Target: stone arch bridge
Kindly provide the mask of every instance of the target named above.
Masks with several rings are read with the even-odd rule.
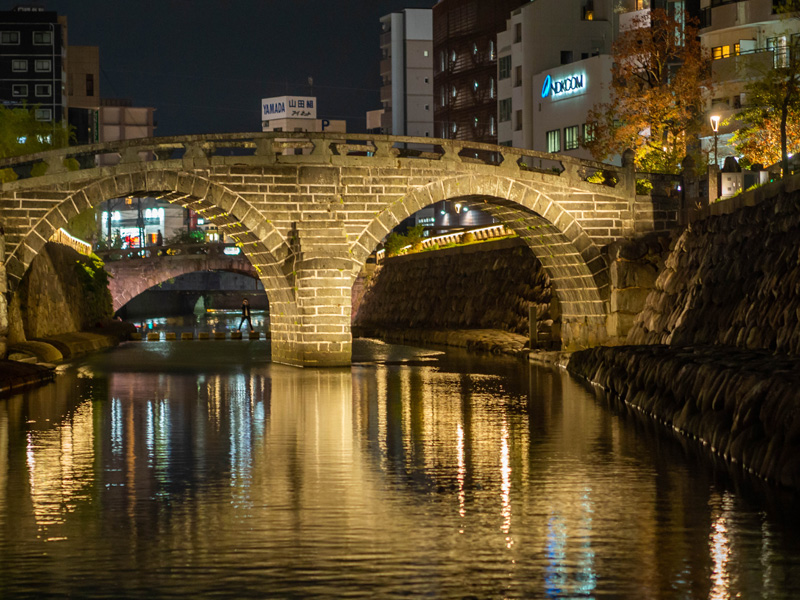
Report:
[[[112,276],[109,285],[112,298],[113,311],[117,311],[132,299],[154,286],[176,277],[190,273],[205,271],[225,271],[259,278],[259,273],[242,252],[234,255],[225,254],[225,248],[238,249],[235,244],[188,244],[164,247],[150,247],[146,249],[118,250],[103,251],[96,253],[105,261],[105,270]]]
[[[632,163],[623,168],[567,157],[498,146],[448,140],[347,134],[282,132],[145,139],[69,148],[0,161],[0,169],[14,170],[19,179],[0,184],[0,226],[5,230],[0,291],[13,293],[31,262],[54,232],[82,212],[114,197],[157,196],[197,211],[238,242],[263,283],[270,305],[273,361],[295,365],[348,365],[351,357],[350,288],[368,256],[394,226],[418,210],[439,201],[457,201],[490,214],[522,237],[549,273],[561,306],[563,347],[576,349],[601,342],[614,333],[608,330],[610,283],[608,263],[600,251],[607,244],[640,231],[662,230],[674,225],[675,215],[659,213],[648,196],[637,200]],[[423,144],[431,151],[407,150]]]

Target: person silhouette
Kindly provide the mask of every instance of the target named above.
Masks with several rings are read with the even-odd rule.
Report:
[[[250,308],[249,301],[245,298],[242,303],[241,314],[242,314],[240,322],[237,330],[240,330],[242,325],[246,319],[248,326],[250,333],[254,332],[251,320],[251,313]]]

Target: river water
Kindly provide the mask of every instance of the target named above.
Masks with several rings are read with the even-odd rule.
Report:
[[[267,341],[132,342],[72,364],[52,384],[0,401],[0,598],[321,598],[344,597],[521,598],[800,598],[800,539],[796,497],[770,493],[753,482],[729,477],[668,434],[633,417],[610,410],[593,392],[563,374],[510,359],[486,358],[356,341],[352,369],[302,370],[269,363]]]

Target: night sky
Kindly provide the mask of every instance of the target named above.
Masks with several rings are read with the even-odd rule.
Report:
[[[288,94],[309,95],[308,76],[313,77],[313,94],[318,97],[318,117],[348,120],[348,131],[364,132],[366,111],[379,108],[380,16],[406,8],[432,8],[435,0],[41,0],[34,4],[68,17],[68,44],[100,46],[100,92],[103,97],[131,98],[135,105],[156,107],[157,136],[206,133],[260,131],[260,98]],[[25,2],[0,0],[0,9],[7,10]]]

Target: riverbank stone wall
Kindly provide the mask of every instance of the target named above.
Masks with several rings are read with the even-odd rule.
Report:
[[[539,343],[548,347],[555,340],[560,340],[559,318],[555,304],[551,304],[552,296],[549,278],[532,252],[518,237],[502,240],[414,254],[386,259],[365,284],[357,287],[359,298],[355,304],[353,321],[354,333],[358,335],[370,335],[393,330],[439,330],[495,329],[526,336],[530,336],[529,313],[535,314]]]
[[[572,354],[567,370],[596,384],[616,402],[648,416],[673,430],[702,442],[703,447],[752,474],[783,486],[800,489],[800,178],[795,178],[744,194],[733,201],[710,206],[705,219],[694,222],[677,236],[642,310],[628,335],[629,346],[594,348]]]
[[[800,490],[800,356],[775,355],[768,351],[712,346],[678,347],[663,345],[642,345],[617,347],[598,347],[574,353],[569,360],[568,371],[599,386],[612,402],[665,425],[668,429],[698,441],[698,448],[718,455],[736,468],[778,485]]]
[[[800,192],[784,192],[775,197],[726,215],[713,216],[693,224],[681,234],[656,281],[655,288],[629,334],[628,342],[634,344],[668,344],[678,346],[705,344],[715,344],[746,349],[759,349],[792,354],[800,354]]]
[[[8,338],[9,345],[35,339],[84,330],[96,326],[111,317],[111,296],[108,290],[104,271],[89,258],[64,245],[49,242],[34,260],[17,290],[11,298],[8,308],[9,319]],[[96,282],[93,277],[100,272],[100,277]]]

